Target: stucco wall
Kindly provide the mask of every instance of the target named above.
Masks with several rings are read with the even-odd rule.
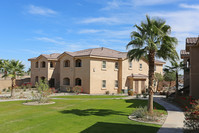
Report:
[[[199,62],[197,57],[199,56],[199,47],[192,47],[190,50],[190,64],[191,62],[190,69],[190,95],[196,98],[199,98],[199,83],[198,85],[199,77]]]
[[[90,93],[89,88],[90,90],[90,60],[87,58],[82,57],[80,58],[75,58],[69,55],[66,54],[62,56],[59,61],[60,61],[60,86],[62,87],[66,87],[66,85],[63,85],[63,79],[65,78],[69,78],[70,80],[70,85],[68,86],[73,87],[75,86],[75,80],[76,78],[80,78],[81,80],[82,85],[81,85],[83,89],[83,92],[88,93]],[[82,67],[75,67],[75,61],[78,59],[80,59],[82,63]],[[64,62],[65,60],[69,60],[70,62],[70,67],[64,67]]]
[[[119,70],[115,69],[115,63],[117,60],[99,59],[93,58],[91,59],[90,74],[90,90],[91,94],[105,94],[106,91],[109,91],[111,93],[117,93],[117,89],[119,88],[115,88],[115,80],[118,80],[118,71]],[[106,80],[106,88],[103,88],[102,85],[102,80]],[[106,61],[106,69],[102,68],[102,61]]]

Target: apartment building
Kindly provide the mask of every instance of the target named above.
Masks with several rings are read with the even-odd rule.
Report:
[[[127,58],[127,53],[114,50],[102,47],[103,48],[99,48],[89,49],[73,52],[65,52],[61,54],[56,53],[48,55],[43,54],[37,57],[29,59],[31,62],[31,83],[34,85],[40,79],[48,79],[50,87],[55,87],[57,86],[62,88],[67,87],[73,87],[77,85],[82,86],[84,93],[93,94],[105,94],[106,91],[109,91],[111,93],[116,93],[122,89],[132,89],[139,93],[148,86],[148,63],[146,60],[142,59],[138,61],[134,60],[130,62]],[[163,66],[164,62],[156,60],[155,63],[155,71],[163,74]]]
[[[187,69],[184,70],[184,87],[189,87],[190,91],[190,96],[194,97],[195,98],[199,98],[199,85],[197,84],[199,80],[199,58],[198,60],[199,52],[199,37],[188,37],[190,38],[186,38],[186,50],[181,50],[181,57],[184,61],[185,66],[189,69]]]

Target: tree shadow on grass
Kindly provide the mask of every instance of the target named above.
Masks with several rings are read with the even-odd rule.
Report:
[[[82,131],[79,133],[155,133],[157,132],[159,128],[158,127],[148,126],[132,124],[128,124],[114,123],[100,122],[98,122],[93,125]]]
[[[148,100],[144,100],[134,99],[129,99],[124,101],[127,103],[133,103],[126,108],[137,108],[147,106],[148,102]],[[157,110],[167,110],[162,106],[160,105],[155,102],[153,102],[154,106]]]
[[[67,114],[74,114],[80,116],[88,116],[92,115],[101,116],[116,115],[123,115],[128,116],[123,113],[125,112],[111,110],[109,109],[87,109],[83,110],[77,109],[73,109],[71,110],[66,110],[60,111],[60,113]]]

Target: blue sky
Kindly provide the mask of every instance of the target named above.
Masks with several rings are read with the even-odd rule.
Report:
[[[26,65],[26,69],[31,66],[27,59],[43,54],[58,53],[65,51],[75,51],[88,48],[106,47],[121,51],[126,51],[125,46],[130,40],[130,32],[135,30],[134,25],[140,23],[140,21],[145,20],[145,15],[161,17],[167,21],[167,24],[171,25],[172,29],[172,35],[178,38],[177,52],[185,48],[185,37],[198,36],[199,28],[199,1],[195,0],[69,0],[14,0],[1,0],[0,5],[0,15],[1,19],[0,24],[0,58],[5,59],[17,59],[22,61]]]

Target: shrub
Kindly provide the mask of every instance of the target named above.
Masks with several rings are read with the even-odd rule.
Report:
[[[27,84],[26,87],[26,88],[30,90],[32,85],[31,84]]]
[[[5,88],[1,91],[6,92],[6,88]]]
[[[105,94],[108,95],[111,93],[108,91],[106,91]]]
[[[144,94],[146,93],[146,90],[144,89],[142,89],[141,93]]]
[[[145,93],[143,94],[143,98],[147,98],[147,95],[149,94]]]
[[[184,123],[185,128],[185,132],[198,133],[199,131],[199,98],[198,100],[194,100],[190,97],[191,98],[187,99],[190,103],[191,106],[189,107],[186,106],[185,118]]]
[[[69,94],[72,90],[71,87],[66,87],[66,90]]]
[[[141,118],[142,120],[151,121],[158,121],[160,117],[161,118],[163,114],[163,113],[158,112],[154,107],[154,111],[153,114],[148,113],[147,108],[147,106],[142,107],[136,108],[136,109],[133,113],[132,115],[136,117],[137,118]]]
[[[133,96],[134,94],[135,93],[131,90],[129,90],[128,93],[128,95]]]
[[[39,102],[40,103],[45,103],[49,102],[49,95],[53,93],[52,92],[48,85],[46,80],[44,81],[40,80],[38,81],[40,82],[36,83],[37,93],[32,92],[34,91],[30,92],[32,93],[32,100],[35,101]]]
[[[74,86],[72,90],[73,90],[74,93],[78,95],[79,93],[83,92],[83,90],[81,86]]]
[[[137,108],[136,109],[133,113],[134,116],[136,116],[136,118],[144,118],[146,116],[147,112],[147,106],[143,107],[139,106],[141,107]]]

